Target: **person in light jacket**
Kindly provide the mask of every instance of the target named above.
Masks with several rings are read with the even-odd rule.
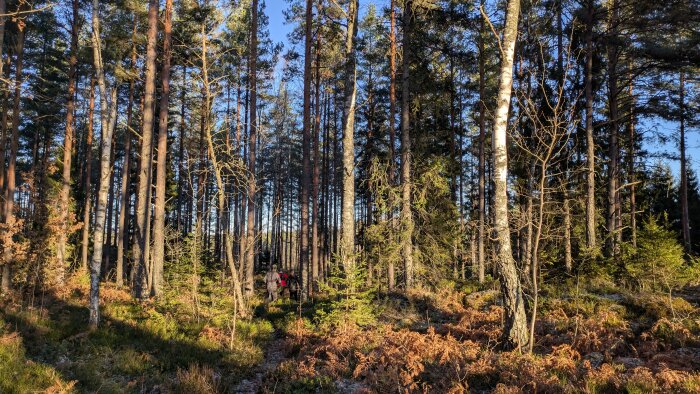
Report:
[[[278,293],[277,288],[280,281],[280,277],[276,270],[276,266],[271,266],[265,276],[265,280],[266,286],[268,293],[268,301],[276,301],[278,297]]]

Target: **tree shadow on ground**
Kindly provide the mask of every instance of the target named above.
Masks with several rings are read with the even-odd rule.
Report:
[[[150,324],[146,315],[141,321],[129,322],[104,314],[99,329],[88,330],[89,311],[86,307],[47,293],[43,304],[45,308],[36,309],[3,307],[0,311],[0,318],[21,335],[27,358],[35,362],[54,367],[65,381],[77,381],[76,387],[79,391],[120,392],[170,392],[174,386],[176,373],[179,369],[186,370],[195,365],[206,366],[213,371],[211,379],[216,380],[222,388],[232,386],[250,371],[255,362],[237,358],[236,349],[229,350],[218,347],[211,341],[200,340],[198,332],[188,332],[187,327],[170,327],[174,332],[169,332],[164,323]],[[136,309],[141,307],[134,302],[130,307]]]

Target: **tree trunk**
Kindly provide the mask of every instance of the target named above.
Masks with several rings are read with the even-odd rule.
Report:
[[[683,70],[680,73],[680,109],[680,137],[679,141],[680,157],[680,189],[681,211],[681,221],[683,240],[687,252],[691,253],[691,245],[689,221],[688,196],[688,188],[687,175],[688,175],[686,154],[685,133],[685,74]]]
[[[308,288],[312,295],[315,290],[319,274],[319,188],[320,168],[320,137],[321,115],[320,91],[321,85],[320,66],[321,41],[320,18],[322,10],[321,11],[319,2],[319,28],[317,32],[315,53],[315,85],[314,104],[315,116],[313,140],[313,173],[311,193],[312,208],[311,219],[312,226],[311,233],[311,275]]]
[[[135,287],[135,294],[137,298],[142,299],[148,296],[147,282],[149,259],[149,246],[147,242],[149,233],[148,221],[150,214],[150,196],[152,163],[151,159],[152,149],[154,114],[156,68],[156,46],[158,22],[158,10],[159,4],[157,0],[149,0],[145,85],[143,111],[143,119],[140,150],[140,158],[136,210],[136,240],[133,250],[137,273]]]
[[[111,258],[112,236],[112,228],[115,198],[114,182],[114,178],[116,175],[111,167],[110,172],[108,195],[108,200],[105,229],[105,237],[106,239],[103,251],[102,262],[102,275],[108,275]],[[114,163],[115,152],[114,151],[114,132],[112,135],[112,149],[110,153],[109,163]],[[115,105],[119,104],[115,101]]]
[[[0,45],[0,76],[3,76],[3,69],[4,63],[2,60],[3,56],[3,52],[5,31],[6,15],[5,17],[6,11],[6,0],[0,0],[0,43],[3,43],[3,45]],[[74,19],[72,23],[75,24],[78,22]],[[8,57],[9,59],[9,54]]]
[[[401,234],[402,254],[405,272],[405,289],[409,289],[413,286],[414,276],[414,269],[412,235],[414,226],[411,207],[411,150],[410,127],[410,64],[412,56],[411,40],[414,2],[409,0],[404,5],[403,24],[404,22],[403,47],[402,76],[401,81],[402,86],[401,109],[401,178],[400,176],[402,205],[401,212]]]
[[[122,167],[121,196],[120,213],[119,218],[117,240],[116,282],[117,286],[122,286],[124,278],[124,250],[128,250],[129,240],[129,236],[128,231],[129,227],[130,203],[130,180],[131,164],[132,124],[133,108],[135,85],[135,80],[132,78],[129,83],[129,94],[127,108],[127,118],[125,132],[125,137],[124,160]],[[136,50],[135,39],[137,27],[137,20],[134,14],[133,19],[131,64],[132,72],[136,70]]]
[[[480,21],[479,46],[479,136],[478,159],[478,213],[477,236],[477,246],[478,250],[477,255],[478,260],[477,267],[477,274],[479,283],[483,283],[485,279],[485,219],[486,213],[485,184],[485,136],[486,132],[485,79],[485,51],[484,45],[485,23],[483,15]],[[484,6],[484,0],[482,0],[480,5]]]
[[[16,180],[16,164],[19,142],[20,104],[22,80],[25,36],[25,30],[26,26],[23,19],[17,19],[17,26],[18,28],[16,40],[15,80],[12,123],[12,131],[8,161],[5,189],[4,219],[3,240],[3,258],[2,277],[0,280],[0,290],[4,293],[9,292],[11,285],[11,272],[14,254],[12,236],[17,231],[16,226],[14,209]],[[20,10],[25,8],[21,5]]]
[[[396,128],[395,124],[396,108],[396,58],[395,7],[396,9],[395,0],[390,0],[390,30],[389,34],[390,42],[390,55],[389,59],[390,75],[389,100],[390,101],[389,112],[389,181],[390,185],[394,187],[395,181],[395,154]],[[393,260],[389,260],[387,269],[388,283],[388,290],[391,291],[395,288],[395,266]],[[389,213],[393,224],[395,224],[393,208]]]
[[[608,167],[607,212],[608,243],[607,248],[608,257],[617,258],[620,253],[621,230],[619,224],[619,161],[618,126],[619,122],[618,113],[618,84],[617,65],[619,57],[617,43],[613,40],[607,44],[608,70],[608,96],[609,114]],[[610,5],[608,27],[613,38],[616,34],[618,20],[618,0],[612,0]]]
[[[209,155],[211,159],[217,186],[217,199],[219,211],[222,211],[225,204],[225,187],[221,173],[221,167],[219,163],[214,149],[213,140],[211,133],[211,123],[209,118],[211,113],[211,100],[210,83],[208,74],[207,51],[207,38],[203,24],[202,29],[202,73],[204,89],[204,107],[202,111],[204,115],[204,122],[203,129],[206,135],[207,149]],[[232,243],[228,234],[228,228],[224,236],[226,239],[226,259],[233,283],[234,298],[237,305],[238,313],[244,316],[248,314],[244,300],[239,273],[235,267],[233,252]],[[257,0],[252,1],[257,4]]]
[[[100,273],[102,258],[102,250],[104,242],[104,233],[107,202],[111,171],[110,155],[113,129],[116,122],[116,111],[117,91],[114,87],[111,96],[111,109],[108,95],[103,66],[100,35],[99,18],[99,0],[93,0],[92,11],[92,39],[95,73],[100,94],[101,143],[100,174],[100,182],[97,197],[95,227],[93,241],[93,252],[90,262],[90,298],[89,306],[90,314],[89,323],[92,328],[97,328],[100,319],[99,308],[99,293]]]
[[[0,192],[4,198],[4,194],[6,178],[5,179],[6,165],[6,156],[8,124],[8,117],[10,105],[9,92],[10,89],[6,88],[4,91],[2,101],[2,110],[0,130]],[[4,200],[0,203],[0,220],[4,220]],[[9,77],[9,67],[12,56],[8,56],[6,61],[7,63],[7,71]],[[5,77],[3,73],[2,77]]]
[[[172,12],[173,0],[166,0],[164,15],[164,36],[163,43],[161,79],[162,88],[159,107],[159,124],[157,150],[156,189],[153,231],[154,243],[152,285],[152,295],[159,298],[162,293],[163,271],[165,248],[165,218],[167,163],[168,116],[170,85],[170,74],[172,23]]]
[[[636,132],[635,129],[636,125],[635,102],[634,92],[632,79],[630,79],[629,86],[629,95],[630,107],[628,123],[628,136],[629,140],[628,153],[628,173],[630,188],[630,221],[631,237],[630,242],[635,249],[637,246],[636,193],[635,155]]]
[[[306,0],[305,19],[305,43],[304,66],[303,109],[302,163],[301,198],[300,217],[301,215],[300,234],[300,265],[299,269],[300,275],[299,280],[303,299],[308,293],[307,289],[308,283],[309,245],[309,200],[311,177],[310,151],[311,149],[311,107],[312,59],[311,54],[312,46],[313,0]]]
[[[571,273],[573,270],[573,259],[572,255],[571,232],[571,221],[570,202],[568,197],[568,193],[566,190],[564,193],[563,209],[564,217],[563,229],[564,233],[564,238],[565,266],[567,273]]]
[[[90,215],[91,209],[91,185],[92,163],[92,148],[94,133],[94,119],[95,97],[95,76],[93,75],[90,82],[90,94],[88,108],[88,124],[86,140],[85,155],[84,191],[85,197],[83,213],[83,223],[81,249],[81,269],[86,270],[88,269]]]
[[[252,296],[254,288],[254,279],[255,235],[255,210],[256,176],[255,172],[256,162],[257,122],[257,71],[258,19],[258,0],[252,0],[251,9],[251,30],[249,64],[250,102],[249,104],[250,116],[248,148],[248,179],[247,183],[248,195],[247,205],[246,250],[246,256],[245,261],[246,271],[245,292],[248,297]]]
[[[528,334],[524,300],[520,282],[514,259],[512,255],[508,214],[507,175],[508,171],[507,146],[507,128],[511,95],[514,51],[517,37],[520,6],[520,0],[509,0],[508,4],[502,41],[504,51],[500,68],[499,87],[493,134],[494,188],[494,218],[496,249],[497,253],[496,268],[501,281],[501,287],[504,299],[504,322],[503,339],[505,347],[525,347],[528,342]]]
[[[185,185],[186,185],[184,177],[185,171],[184,154],[185,132],[185,117],[186,101],[187,79],[187,65],[183,66],[182,83],[180,98],[179,141],[178,154],[177,203],[177,209],[176,218],[178,233],[182,235],[187,233],[187,227],[183,222],[184,206],[188,200],[185,195]]]
[[[345,53],[346,57],[345,72],[344,111],[343,115],[342,192],[343,197],[341,211],[342,222],[340,256],[342,263],[347,274],[353,270],[355,263],[355,255],[354,251],[355,241],[355,226],[354,207],[355,203],[354,176],[354,129],[356,94],[356,65],[355,42],[357,34],[357,24],[358,0],[350,0],[347,16],[347,29],[345,45]]]
[[[586,209],[586,235],[587,247],[589,251],[595,253],[596,246],[596,218],[595,195],[595,146],[593,126],[593,93],[592,89],[593,69],[593,51],[594,51],[592,39],[593,19],[593,0],[588,0],[587,4],[587,21],[585,37],[586,45],[585,74],[585,97],[586,113],[585,120],[587,156]]]
[[[63,283],[66,263],[66,246],[67,238],[70,226],[69,204],[71,180],[71,163],[73,147],[74,133],[73,127],[74,123],[76,81],[77,69],[79,0],[72,0],[71,38],[68,77],[68,87],[66,109],[66,127],[64,139],[63,154],[62,183],[59,198],[59,206],[64,208],[60,210],[60,228],[57,249],[58,270],[56,273],[56,279],[59,284]],[[0,0],[0,12],[4,12],[4,0]],[[2,33],[0,33],[0,43],[2,38]],[[4,21],[0,25],[2,25],[4,30]]]

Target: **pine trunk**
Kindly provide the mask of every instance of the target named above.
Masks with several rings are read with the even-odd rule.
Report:
[[[355,203],[354,176],[354,129],[356,94],[356,66],[355,43],[357,32],[358,0],[351,0],[349,4],[345,48],[346,61],[345,68],[343,128],[342,179],[341,236],[340,257],[346,273],[351,272],[355,265],[355,255],[354,251],[355,241],[355,226],[354,207]]]
[[[315,54],[315,91],[314,104],[315,116],[313,140],[313,167],[311,195],[312,208],[311,219],[312,228],[311,231],[311,275],[308,288],[311,294],[315,291],[315,287],[319,276],[319,189],[320,167],[320,136],[321,114],[320,94],[321,82],[320,70],[321,32],[319,28],[317,32]],[[319,10],[319,26],[320,22],[320,10]]]
[[[620,246],[621,236],[619,202],[619,144],[618,127],[619,123],[618,110],[618,83],[617,66],[619,58],[617,43],[613,41],[607,44],[608,70],[608,104],[609,108],[608,165],[607,215],[608,242],[607,249],[608,256],[617,259],[620,254]],[[610,4],[608,24],[609,34],[615,37],[618,20],[618,5],[617,0],[611,0]]]
[[[596,236],[596,218],[595,195],[595,146],[593,126],[593,51],[594,51],[592,39],[593,19],[593,0],[588,0],[587,21],[585,37],[586,42],[585,77],[585,101],[586,109],[585,122],[587,155],[586,180],[586,235],[587,247],[590,252],[594,252],[597,247]]]
[[[16,229],[14,206],[15,200],[16,174],[16,164],[19,142],[20,104],[22,80],[25,36],[26,26],[23,19],[18,19],[17,24],[18,28],[15,47],[16,58],[15,61],[15,80],[12,123],[12,131],[8,161],[5,189],[4,219],[3,221],[4,227],[3,232],[8,232],[15,233]],[[14,254],[12,240],[12,234],[7,235],[3,234],[3,242],[2,277],[0,280],[0,290],[4,293],[10,290],[11,286],[11,272]]]
[[[402,86],[401,109],[401,166],[400,170],[401,194],[402,204],[400,221],[401,225],[401,233],[402,255],[405,272],[405,285],[406,291],[413,286],[414,276],[413,247],[412,236],[414,226],[412,214],[411,201],[411,149],[410,126],[410,64],[412,56],[411,39],[413,19],[413,1],[406,1],[404,7],[403,21],[404,25],[403,46],[402,76],[401,81]]]
[[[247,202],[246,253],[245,261],[246,271],[245,292],[248,297],[252,296],[254,288],[254,266],[255,254],[256,228],[255,224],[256,204],[255,197],[257,184],[256,183],[256,155],[257,131],[258,127],[257,120],[257,76],[258,14],[258,0],[252,0],[251,11],[251,31],[249,63],[250,102],[249,107],[250,112],[248,160]]]
[[[116,284],[122,287],[124,278],[124,251],[128,250],[129,240],[129,225],[130,205],[131,155],[132,133],[131,129],[132,124],[135,82],[132,78],[129,83],[129,93],[127,107],[127,117],[125,133],[125,137],[124,158],[122,168],[121,193],[121,199],[117,238]],[[134,14],[134,19],[132,35],[132,46],[131,61],[132,73],[136,68],[136,51],[135,38],[137,26],[137,20]]]
[[[389,112],[389,165],[388,169],[389,173],[389,180],[390,186],[395,186],[395,160],[396,128],[395,124],[396,110],[396,34],[395,0],[390,0],[390,30],[389,34],[390,42],[390,55],[389,59],[390,75],[389,100],[390,101]],[[394,261],[390,260],[387,267],[388,285],[388,290],[391,291],[395,288],[395,268]],[[389,213],[393,224],[395,225],[395,214],[393,210],[393,203],[389,202],[392,209]]]
[[[74,129],[75,99],[77,68],[79,0],[72,0],[71,38],[68,77],[68,87],[66,109],[66,127],[64,139],[63,152],[62,184],[59,199],[59,206],[64,207],[60,212],[60,223],[61,227],[58,240],[57,249],[58,270],[56,273],[56,279],[59,284],[63,283],[66,263],[66,245],[70,224],[69,205],[71,181],[71,164],[74,136]],[[0,12],[4,12],[4,0],[0,0]],[[0,22],[3,27],[0,29],[4,30],[4,22]],[[2,38],[2,33],[0,33],[0,43]]]
[[[156,187],[154,221],[153,226],[154,247],[153,260],[152,287],[152,296],[157,297],[162,296],[163,272],[165,249],[165,218],[167,162],[168,117],[170,86],[170,74],[172,23],[172,12],[173,0],[166,0],[164,15],[164,35],[162,56],[161,83],[162,88],[159,107],[159,123],[157,149]]]
[[[687,252],[691,253],[691,244],[689,220],[688,197],[688,183],[687,179],[688,173],[687,167],[685,133],[685,74],[682,70],[680,76],[680,134],[679,139],[680,161],[680,184],[681,222],[683,241]]]
[[[485,219],[486,213],[485,184],[485,145],[486,123],[486,110],[485,101],[486,97],[485,88],[485,47],[484,49],[485,22],[483,16],[480,21],[479,46],[479,134],[478,157],[478,213],[477,236],[477,275],[479,283],[483,283],[485,279]],[[482,1],[482,8],[484,2]]]
[[[135,294],[138,299],[145,299],[148,295],[148,290],[149,245],[148,241],[149,237],[150,197],[152,162],[151,158],[152,152],[154,113],[156,66],[156,45],[158,22],[158,8],[159,4],[157,0],[149,0],[145,85],[143,108],[143,120],[141,137],[139,170],[136,209],[136,240],[133,250],[137,273],[135,285]]]

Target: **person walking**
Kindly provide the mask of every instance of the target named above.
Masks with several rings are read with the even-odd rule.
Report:
[[[280,281],[280,277],[276,270],[276,266],[271,266],[265,276],[265,280],[266,286],[268,293],[268,301],[276,301],[278,297],[278,293],[277,288]]]

